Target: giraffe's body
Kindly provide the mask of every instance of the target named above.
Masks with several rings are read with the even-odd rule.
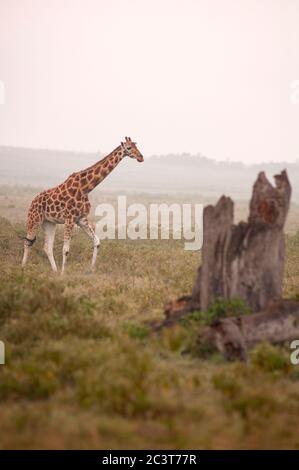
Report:
[[[28,226],[33,228],[36,222],[40,224],[45,220],[57,224],[64,224],[67,219],[73,219],[77,222],[81,218],[88,215],[90,211],[90,203],[87,195],[81,193],[79,186],[79,173],[74,173],[63,183],[54,188],[43,191],[34,198],[29,209],[28,216]]]
[[[130,138],[126,138],[126,141],[116,148],[113,152],[103,159],[87,169],[72,174],[61,184],[56,187],[42,192],[35,197],[32,202],[28,212],[27,223],[27,233],[24,244],[24,253],[22,265],[26,264],[28,257],[30,248],[36,239],[36,234],[41,225],[45,231],[45,242],[44,249],[47,254],[53,270],[57,272],[57,269],[53,253],[56,224],[65,224],[64,233],[62,272],[64,271],[66,260],[69,250],[70,241],[73,228],[75,224],[79,225],[92,240],[94,247],[92,262],[93,267],[96,261],[97,249],[100,242],[87,218],[89,214],[91,206],[87,195],[110,173],[126,155],[139,161],[143,161],[143,157],[137,148]]]

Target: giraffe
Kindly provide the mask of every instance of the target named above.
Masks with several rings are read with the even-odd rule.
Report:
[[[35,242],[38,229],[42,226],[45,233],[45,237],[44,250],[47,255],[53,271],[57,273],[57,267],[53,253],[56,225],[59,224],[64,224],[64,239],[62,255],[62,264],[61,273],[64,273],[67,259],[69,252],[72,233],[73,229],[76,224],[80,227],[93,242],[93,251],[91,265],[94,268],[97,256],[97,251],[100,244],[100,240],[95,233],[93,228],[87,218],[90,211],[91,206],[87,195],[116,167],[123,158],[127,156],[140,162],[144,161],[143,156],[137,148],[136,143],[132,141],[130,137],[126,137],[124,142],[104,158],[93,165],[81,171],[72,174],[61,184],[53,188],[44,191],[40,193],[32,200],[27,217],[27,231],[24,240],[24,251],[22,263],[22,268],[26,265],[31,247]]]

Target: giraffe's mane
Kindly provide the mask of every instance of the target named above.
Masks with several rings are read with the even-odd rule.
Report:
[[[77,173],[81,173],[92,169],[96,166],[103,163],[111,157],[120,146],[118,146],[111,152],[100,160],[96,162],[92,165],[83,170],[82,170]]]

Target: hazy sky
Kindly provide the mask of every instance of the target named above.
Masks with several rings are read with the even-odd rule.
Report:
[[[0,105],[0,145],[8,145],[108,152],[116,147],[126,134],[136,139],[144,155],[180,152],[202,153],[209,157],[221,160],[229,159],[247,162],[277,160],[293,161],[299,157],[299,105],[291,102],[291,83],[299,78],[299,0],[0,0],[0,79],[5,85],[5,104]]]

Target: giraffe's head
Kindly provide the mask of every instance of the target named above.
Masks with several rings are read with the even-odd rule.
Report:
[[[121,144],[124,154],[124,156],[128,156],[128,157],[136,159],[139,162],[143,162],[144,160],[143,156],[137,148],[136,142],[133,142],[130,137],[125,137],[125,142],[122,142]]]

